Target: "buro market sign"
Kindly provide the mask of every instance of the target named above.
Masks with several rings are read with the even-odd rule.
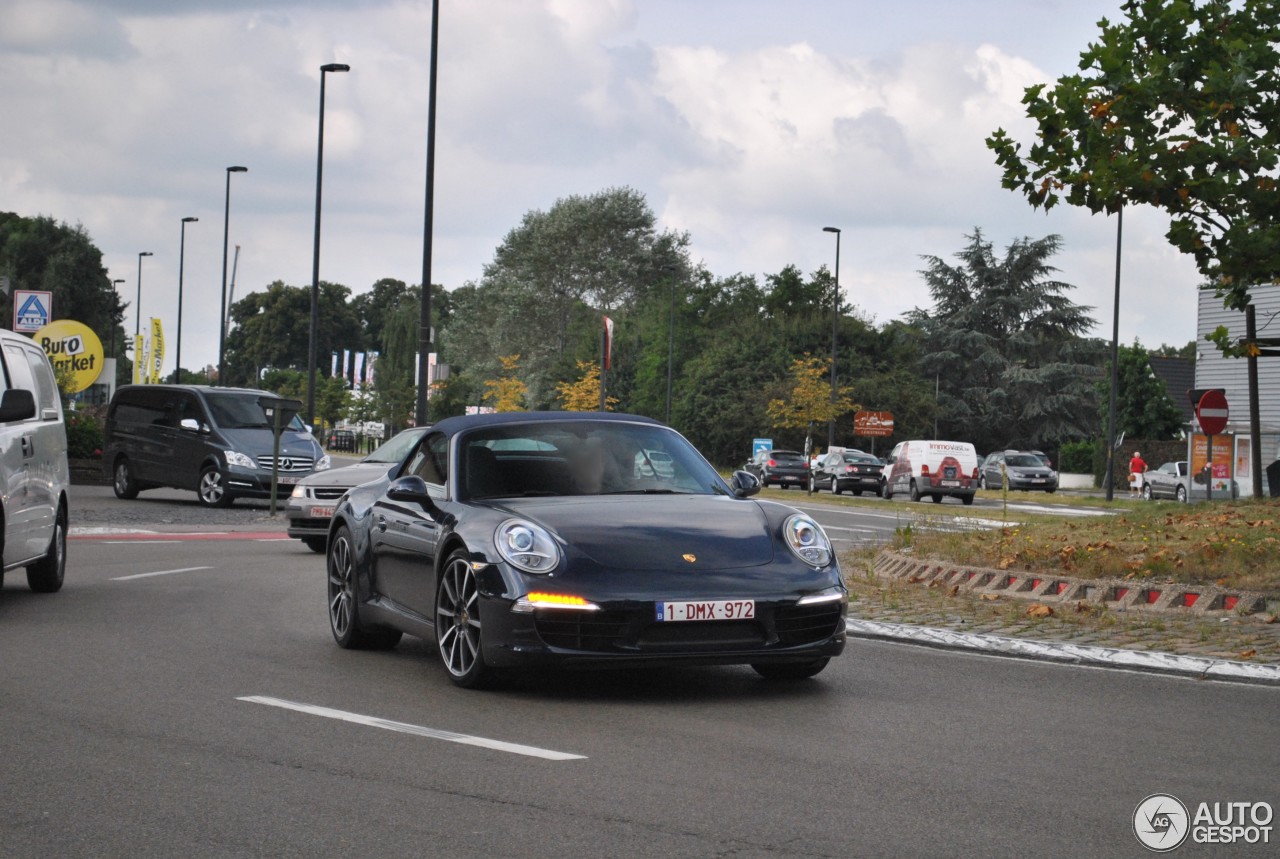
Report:
[[[78,321],[63,319],[49,323],[34,333],[33,339],[44,351],[52,363],[64,393],[75,393],[85,390],[96,382],[103,369],[104,359],[104,350],[100,340],[92,329]]]

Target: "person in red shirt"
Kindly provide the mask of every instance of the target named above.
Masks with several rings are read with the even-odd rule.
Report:
[[[1129,463],[1130,479],[1129,485],[1131,496],[1140,495],[1142,489],[1144,477],[1143,476],[1148,467],[1142,458],[1140,452],[1135,451]]]

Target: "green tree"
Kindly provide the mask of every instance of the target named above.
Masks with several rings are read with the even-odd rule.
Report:
[[[841,415],[861,409],[851,400],[852,389],[839,386],[833,393],[830,383],[830,361],[811,356],[806,353],[803,357],[792,361],[786,390],[782,397],[770,400],[765,410],[774,426],[792,429],[804,429],[806,433],[805,451],[812,451],[812,433],[815,425],[826,425]]]
[[[507,234],[478,283],[469,283],[452,292],[452,320],[440,337],[447,362],[465,372],[475,371],[477,379],[494,378],[502,371],[496,357],[519,353],[531,407],[545,407],[555,402],[556,384],[574,377],[576,363],[598,354],[599,316],[603,312],[623,321],[649,293],[660,288],[666,296],[672,276],[688,280],[687,235],[656,230],[656,219],[642,194],[629,188],[614,188],[589,196],[572,196],[558,200],[548,211],[527,212],[520,225]],[[610,389],[625,390],[631,383],[635,369],[623,363],[618,378],[610,380]]]
[[[1047,261],[1061,247],[1059,236],[1014,240],[1001,259],[976,228],[965,248],[957,255],[962,265],[952,266],[937,257],[927,256],[923,274],[935,303],[931,309],[910,311],[907,319],[923,333],[921,367],[926,380],[937,380],[942,436],[952,435],[975,443],[981,449],[1043,445],[1092,435],[1098,409],[1093,383],[1100,373],[1100,343],[1080,338],[1092,325],[1087,308],[1070,302],[1064,293],[1073,287],[1052,277],[1056,271]]]
[[[1182,427],[1182,419],[1165,386],[1151,371],[1150,353],[1136,342],[1131,346],[1120,345],[1118,350],[1117,429],[1131,439],[1160,440],[1176,438]],[[1103,403],[1108,399],[1110,390],[1109,360],[1106,378],[1098,380],[1095,387],[1096,395]]]
[[[310,323],[310,287],[293,287],[276,280],[263,292],[251,293],[231,306],[230,315],[234,326],[227,338],[228,384],[252,384],[267,368],[288,368],[307,371]],[[331,368],[329,357],[334,351],[363,349],[363,339],[359,321],[348,301],[350,290],[341,285],[321,281],[317,346],[319,375],[328,376]]]
[[[99,336],[108,357],[124,358],[126,337],[121,324],[127,304],[121,300],[102,263],[102,255],[86,231],[79,225],[73,227],[44,216],[29,218],[12,213],[0,212],[0,274],[9,278],[11,289],[42,290],[52,292],[52,319],[74,319],[88,326]],[[12,328],[13,301],[0,302],[0,318],[8,328]]]
[[[1053,89],[1041,84],[1027,88],[1022,102],[1037,127],[1036,139],[1027,153],[1000,128],[986,140],[1003,172],[1002,185],[1025,195],[1032,205],[1047,209],[1062,201],[1097,212],[1114,212],[1126,204],[1148,204],[1167,211],[1172,219],[1168,237],[1174,247],[1193,256],[1199,269],[1228,307],[1245,309],[1250,285],[1280,280],[1280,195],[1275,184],[1280,148],[1280,5],[1272,0],[1130,0],[1121,7],[1126,20],[1115,25],[1103,18],[1100,37],[1080,55],[1080,73],[1060,77]]]

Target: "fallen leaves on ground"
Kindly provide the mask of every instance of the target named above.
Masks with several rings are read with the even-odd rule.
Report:
[[[1252,648],[1237,653],[1238,659],[1251,659],[1257,655],[1256,649]]]
[[[1051,616],[1055,613],[1051,606],[1037,603],[1031,605],[1028,609],[1026,613],[1029,617],[1038,618],[1043,618]]]

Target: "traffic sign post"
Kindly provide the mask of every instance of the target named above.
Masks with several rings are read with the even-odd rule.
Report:
[[[1228,403],[1223,389],[1209,389],[1202,391],[1192,391],[1199,394],[1195,407],[1195,414],[1202,430],[1207,438],[1207,449],[1206,453],[1208,476],[1206,487],[1206,498],[1212,501],[1213,467],[1213,437],[1225,431],[1229,415]]]

